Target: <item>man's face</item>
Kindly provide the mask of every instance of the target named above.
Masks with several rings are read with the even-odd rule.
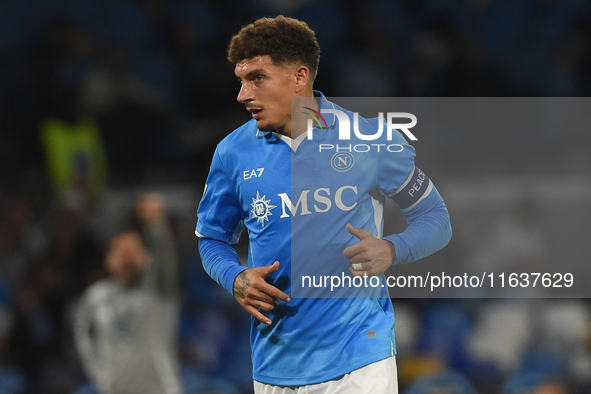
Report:
[[[251,112],[253,118],[257,120],[257,126],[262,131],[274,130],[282,134],[291,135],[291,98],[297,95],[296,90],[297,84],[296,71],[297,67],[292,65],[274,65],[270,57],[266,55],[243,60],[235,65],[235,73],[241,83],[241,88],[237,100],[245,105],[247,110]]]
[[[149,263],[149,255],[139,234],[129,232],[118,235],[111,241],[110,248],[106,258],[106,262],[107,270],[119,280],[126,285],[131,283],[136,279],[138,275]]]

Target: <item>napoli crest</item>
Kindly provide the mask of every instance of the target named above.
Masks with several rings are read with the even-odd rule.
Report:
[[[269,221],[268,216],[272,215],[271,209],[276,208],[276,206],[270,204],[270,199],[267,200],[265,195],[261,196],[257,190],[257,196],[252,198],[253,202],[251,204],[252,208],[251,213],[253,218],[255,218],[264,228],[265,221]]]
[[[333,169],[339,172],[344,172],[350,170],[353,166],[355,162],[354,156],[349,152],[338,152],[333,155],[331,159],[331,165]]]

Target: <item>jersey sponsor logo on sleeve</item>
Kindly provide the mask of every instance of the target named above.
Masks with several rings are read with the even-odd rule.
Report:
[[[396,192],[389,196],[398,206],[401,209],[407,209],[412,207],[429,194],[432,189],[432,184],[428,177],[419,168],[415,167],[412,173],[406,181]]]

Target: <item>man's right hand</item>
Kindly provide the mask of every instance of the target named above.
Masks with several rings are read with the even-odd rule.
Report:
[[[277,271],[280,263],[276,261],[271,265],[260,267],[252,268],[245,270],[236,277],[233,288],[235,297],[242,307],[258,320],[268,325],[272,323],[270,319],[263,315],[260,311],[269,311],[276,307],[279,303],[278,299],[286,302],[290,302],[290,297],[279,289],[265,281],[265,277]]]

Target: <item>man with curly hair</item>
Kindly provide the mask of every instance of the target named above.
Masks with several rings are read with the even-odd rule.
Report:
[[[372,297],[294,297],[293,268],[303,262],[317,268],[338,266],[346,270],[347,278],[369,277],[384,281],[384,273],[391,265],[413,261],[432,253],[446,245],[452,235],[448,212],[436,189],[424,173],[414,166],[414,150],[396,130],[390,142],[402,148],[395,154],[382,149],[379,154],[362,156],[355,151],[336,164],[350,163],[343,171],[331,166],[330,156],[319,156],[317,141],[337,143],[339,119],[325,111],[330,109],[350,113],[330,102],[319,92],[313,90],[313,83],[318,70],[320,51],[314,32],[302,21],[280,16],[260,19],[245,27],[231,40],[227,58],[235,64],[235,74],[241,83],[238,99],[252,115],[252,119],[227,136],[217,147],[198,212],[196,231],[203,263],[208,274],[228,291],[252,315],[251,340],[255,394],[296,393],[398,393],[393,307],[386,291]],[[382,237],[383,200],[391,197],[410,224],[403,233]],[[305,132],[305,121],[292,116],[292,98],[306,100],[308,112],[325,115],[318,126]],[[244,228],[249,232],[248,268],[241,265],[235,247]],[[358,120],[364,131],[379,126],[378,120]],[[304,138],[312,131],[313,140]]]

